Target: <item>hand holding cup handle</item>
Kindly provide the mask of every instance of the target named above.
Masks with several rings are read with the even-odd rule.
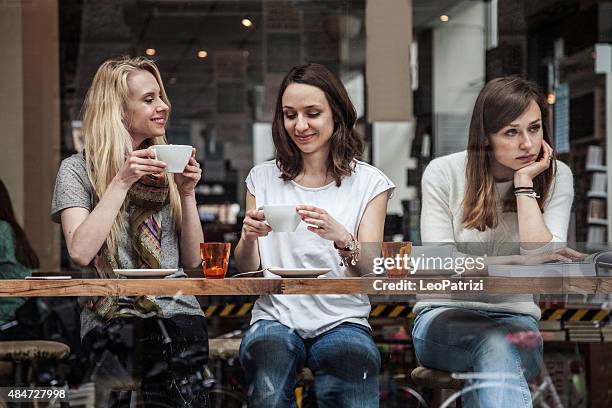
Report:
[[[184,196],[190,196],[195,194],[195,189],[202,176],[202,170],[199,163],[195,159],[196,152],[195,148],[190,147],[189,153],[190,155],[187,159],[187,163],[183,165],[182,161],[175,169],[174,179],[180,194]]]

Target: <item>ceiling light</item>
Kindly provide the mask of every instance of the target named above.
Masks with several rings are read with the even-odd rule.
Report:
[[[199,58],[202,58],[203,59],[207,57],[208,56],[208,52],[204,50],[199,50],[197,54]]]
[[[440,18],[440,21],[445,22],[449,21],[449,16],[447,15],[442,15],[438,18]]]
[[[154,56],[156,53],[156,49],[152,48],[147,48],[145,51],[146,55],[150,56]]]
[[[246,18],[243,18],[241,22],[243,26],[248,28],[252,27],[253,23],[250,19]]]

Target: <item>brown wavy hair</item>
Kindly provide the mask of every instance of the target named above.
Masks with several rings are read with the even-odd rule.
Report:
[[[549,126],[548,109],[543,95],[536,84],[516,76],[495,78],[488,82],[478,95],[470,122],[466,171],[466,187],[463,205],[463,223],[466,228],[483,231],[489,228],[495,228],[498,224],[498,217],[494,178],[492,172],[493,151],[487,142],[490,135],[494,134],[517,118],[525,111],[532,100],[537,103],[541,111],[543,138],[549,145],[553,146]],[[533,180],[534,189],[541,196],[537,201],[541,211],[550,193],[551,184],[556,172],[556,166],[553,150],[553,159],[548,169],[540,174]],[[505,212],[516,211],[516,200],[511,190],[508,196],[504,198],[503,207]]]
[[[37,269],[39,266],[39,259],[29,242],[25,233],[16,220],[8,191],[1,179],[0,180],[0,220],[4,221],[9,224],[13,232],[15,238],[14,243],[15,259],[22,265],[30,269]]]
[[[330,141],[330,154],[328,158],[328,172],[334,178],[336,185],[340,186],[342,178],[350,176],[354,170],[355,165],[354,160],[361,158],[363,147],[363,141],[361,136],[354,128],[357,117],[355,109],[342,82],[322,64],[310,63],[292,68],[282,81],[277,98],[272,127],[273,140],[276,150],[276,164],[281,172],[281,178],[287,181],[295,179],[303,169],[303,162],[301,151],[287,133],[284,124],[282,104],[282,97],[287,87],[293,83],[305,84],[317,87],[324,93],[332,111],[334,128]]]

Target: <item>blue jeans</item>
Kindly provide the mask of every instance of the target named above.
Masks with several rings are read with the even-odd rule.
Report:
[[[240,361],[245,371],[249,387],[249,407],[281,408],[297,406],[294,391],[300,371],[306,366],[312,371],[315,377],[315,391],[318,408],[342,407],[347,408],[358,407],[363,408],[378,407],[379,399],[379,385],[380,355],[367,327],[358,324],[344,323],[314,338],[303,339],[291,329],[276,321],[260,320],[251,326],[245,335],[240,348]]]
[[[478,407],[515,408],[532,407],[531,397],[527,381],[537,375],[542,364],[542,341],[539,336],[534,348],[517,346],[508,340],[508,334],[519,332],[530,332],[539,333],[537,321],[530,315],[496,312],[491,312],[449,307],[428,307],[421,311],[415,320],[413,331],[413,343],[418,360],[426,367],[453,372],[466,372],[515,374],[514,378],[494,380],[503,383],[503,386],[489,387],[466,393],[462,396],[463,406],[467,408]],[[479,380],[471,383],[478,384]]]

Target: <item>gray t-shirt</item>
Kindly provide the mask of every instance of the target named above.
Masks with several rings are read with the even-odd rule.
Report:
[[[61,223],[60,215],[62,210],[74,207],[84,208],[91,212],[94,207],[94,191],[86,173],[86,163],[83,156],[78,153],[62,161],[57,177],[52,202],[51,217],[54,222]],[[166,269],[174,269],[179,267],[179,250],[178,246],[179,238],[171,215],[170,206],[166,205],[159,213],[162,221],[162,240],[161,245],[163,249],[160,267]],[[154,301],[160,306],[164,319],[180,314],[195,315],[203,315],[199,304],[194,296],[156,296]],[[129,269],[138,268],[136,254],[131,245],[130,236],[126,234],[121,236],[118,245],[118,264],[119,268]],[[91,310],[84,308],[81,314],[81,333],[82,337],[94,327],[103,323]],[[93,278],[97,276],[93,267],[88,267],[83,269],[84,277]],[[129,205],[122,214],[126,223],[133,208]],[[171,278],[185,278],[186,274],[182,272],[171,276]]]

